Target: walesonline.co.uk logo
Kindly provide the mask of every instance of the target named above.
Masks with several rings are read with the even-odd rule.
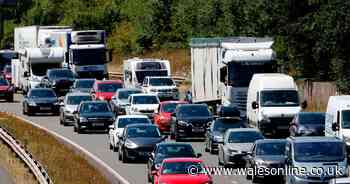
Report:
[[[303,167],[296,167],[274,168],[263,167],[245,168],[240,168],[234,169],[236,168],[214,167],[207,167],[203,168],[196,165],[192,165],[187,168],[187,173],[190,175],[196,175],[201,174],[221,176],[245,176],[250,175],[250,176],[254,175],[265,176],[287,176],[285,175],[294,176],[320,176],[318,177],[327,176],[344,176],[347,172],[347,168],[338,167],[338,166],[326,168],[320,167],[314,167],[310,169]]]

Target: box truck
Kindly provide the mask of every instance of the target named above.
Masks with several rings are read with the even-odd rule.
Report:
[[[246,116],[246,103],[248,86],[253,74],[258,73],[274,72],[275,70],[274,64],[275,58],[275,53],[272,49],[273,40],[269,38],[237,37],[238,38],[195,38],[190,41],[191,51],[192,91],[192,101],[195,103],[206,103],[214,105],[222,103],[225,106],[237,107],[240,111],[241,116]]]

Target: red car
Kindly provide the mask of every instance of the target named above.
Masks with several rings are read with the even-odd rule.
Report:
[[[169,132],[172,118],[171,115],[175,110],[178,104],[186,104],[189,102],[183,101],[164,101],[160,103],[158,110],[154,117],[154,122],[159,128],[162,132]]]
[[[6,65],[3,70],[2,73],[2,74],[6,80],[8,80],[10,83],[12,79],[11,70],[11,65]]]
[[[204,165],[202,160],[197,158],[171,158],[163,160],[162,165],[158,171],[153,171],[154,179],[153,184],[165,184],[163,183],[170,184],[212,184],[213,182],[211,176],[205,173],[204,169]]]
[[[5,79],[0,77],[0,99],[5,99],[7,101],[12,102],[14,98],[14,90],[13,86],[9,83],[9,81]]]
[[[119,88],[123,88],[123,82],[120,80],[105,80],[101,81],[95,81],[94,85],[91,92],[92,94],[93,99],[97,100],[106,101],[110,101],[112,97]]]

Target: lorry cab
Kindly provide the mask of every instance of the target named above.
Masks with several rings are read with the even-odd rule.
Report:
[[[330,97],[328,102],[326,115],[325,132],[325,136],[332,137],[337,137],[344,140],[346,144],[348,152],[349,150],[350,152],[350,95],[343,95],[341,96],[332,96]]]
[[[247,107],[247,115],[248,121],[251,126],[259,128],[264,134],[270,133],[274,135],[278,132],[288,134],[289,126],[290,123],[293,119],[296,114],[301,111],[301,104],[299,100],[298,90],[293,78],[287,75],[278,73],[272,74],[268,74],[255,74],[250,82],[248,92],[248,96],[246,105]]]
[[[142,84],[144,80],[147,76],[158,76],[167,77],[171,75],[170,70],[170,64],[168,60],[154,59],[147,59],[133,58],[131,59],[125,60],[123,65],[124,83],[125,87],[132,88],[137,87],[141,87]]]

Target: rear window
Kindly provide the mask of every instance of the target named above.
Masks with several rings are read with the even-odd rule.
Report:
[[[308,113],[306,114],[300,114],[299,117],[299,122],[302,124],[324,124],[325,122],[325,114],[323,113]]]

